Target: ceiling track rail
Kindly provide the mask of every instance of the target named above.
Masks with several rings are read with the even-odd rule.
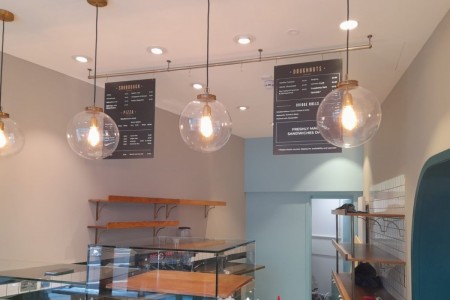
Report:
[[[263,49],[259,49],[260,56],[256,58],[237,60],[224,61],[213,63],[209,63],[209,67],[218,67],[223,66],[238,65],[268,61],[280,60],[301,57],[327,54],[338,53],[347,51],[347,47],[339,48],[317,50],[304,52],[300,52],[282,55],[265,56],[261,56]],[[151,74],[170,72],[190,70],[195,69],[206,68],[206,64],[201,64],[184,66],[172,67],[170,65],[171,61],[168,61],[168,65],[166,68],[150,69],[145,70],[121,72],[111,73],[97,74],[96,78],[105,78],[116,77],[131,76]],[[368,43],[366,44],[353,46],[348,48],[349,51],[372,49],[372,35],[367,35]],[[89,74],[88,79],[94,79],[94,76],[90,75]]]

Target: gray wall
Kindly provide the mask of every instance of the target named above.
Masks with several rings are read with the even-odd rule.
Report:
[[[179,219],[182,225],[193,227],[193,235],[220,238],[245,238],[245,203],[243,187],[244,141],[234,135],[222,150],[212,154],[201,154],[188,149],[181,140],[178,130],[178,116],[156,109],[155,159],[89,161],[80,158],[70,150],[65,137],[65,129],[69,120],[86,106],[92,104],[92,85],[13,57],[6,55],[4,74],[3,107],[20,126],[26,137],[25,148],[16,156],[0,160],[0,258],[50,262],[75,261],[85,260],[87,244],[93,242],[93,233],[85,227],[94,223],[94,206],[88,203],[89,198],[104,198],[111,194],[139,196],[221,200],[227,201],[227,206],[214,208],[207,219],[203,218],[203,207],[177,207],[169,219]],[[117,205],[104,207],[101,222],[109,220],[151,220],[154,206]],[[105,233],[101,237],[104,241],[152,235],[152,230],[119,230]],[[161,234],[173,234],[175,230],[163,230]],[[103,99],[103,93],[99,93],[99,98]]]
[[[405,174],[406,198],[407,266],[407,275],[408,299],[411,299],[410,269],[411,246],[411,230],[414,201],[419,175],[423,165],[428,158],[450,147],[450,81],[450,14],[448,13],[389,96],[382,106],[383,118],[380,129],[374,139],[365,147],[366,153],[364,168],[365,195],[369,196],[369,189],[372,184],[381,182],[399,175]]]

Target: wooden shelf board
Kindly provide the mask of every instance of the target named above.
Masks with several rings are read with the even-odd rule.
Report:
[[[352,300],[351,293],[352,279],[350,273],[337,273],[333,272],[332,275],[335,280],[340,294],[343,300]],[[371,296],[380,297],[384,300],[395,300],[395,298],[382,288],[375,289],[365,288],[355,285],[354,290],[355,295],[354,295],[353,299],[361,299],[365,296]]]
[[[401,260],[389,253],[373,245],[367,244],[355,244],[355,251],[354,255],[352,255],[350,243],[338,243],[333,239],[332,242],[337,251],[343,256],[345,260],[350,261],[359,261],[390,264],[394,264],[405,265],[405,261]]]
[[[175,227],[179,225],[179,221],[141,221],[139,222],[110,222],[104,225],[89,225],[88,228],[101,229],[107,229],[105,230],[114,229],[118,229],[141,228],[164,227]]]
[[[130,196],[123,196],[111,195],[106,199],[89,199],[89,202],[96,203],[126,203],[149,204],[165,204],[180,205],[203,206],[226,206],[226,202],[222,201],[202,200],[175,199],[165,198],[136,197]]]
[[[344,209],[335,209],[337,210],[332,210],[332,214],[337,215],[355,216],[366,217],[370,217],[389,218],[403,218],[406,216],[403,214],[383,213],[366,213],[362,212],[350,213],[348,212]]]
[[[131,277],[126,281],[120,282],[114,282],[107,285],[108,288],[117,289],[123,289],[144,292],[153,292],[166,294],[187,295],[209,297],[215,297],[216,279],[216,275],[208,273],[174,271],[161,270],[157,271],[151,271]],[[233,295],[234,292],[253,280],[251,276],[235,275],[231,275],[219,274],[218,285],[218,296],[225,298]]]

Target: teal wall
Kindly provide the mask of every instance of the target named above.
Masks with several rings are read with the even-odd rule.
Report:
[[[256,273],[256,294],[258,300],[276,300],[279,294],[282,300],[299,299],[311,299],[311,198],[347,198],[356,200],[358,196],[362,194],[363,182],[362,174],[363,156],[363,148],[347,149],[339,154],[313,154],[272,156],[272,138],[267,138],[245,140],[245,172],[246,210],[246,238],[256,240],[256,262],[267,267]]]
[[[307,216],[310,209],[310,198],[306,195],[300,196],[296,193],[249,193],[247,197],[247,236],[256,241],[256,250],[257,264],[265,264],[265,269],[256,272],[256,294],[258,300],[276,300],[278,294],[282,299],[307,299],[311,287],[310,275],[310,255],[305,249],[311,249],[311,242],[305,229],[310,221]]]
[[[314,154],[292,155],[272,155],[272,138],[261,138],[257,139],[247,139],[245,145],[245,192],[273,192],[312,191],[316,192],[331,191],[361,191],[363,186],[362,170],[363,154],[363,148],[361,147],[354,149],[344,149],[342,153],[338,154]]]
[[[450,182],[450,149],[447,150],[432,157],[427,161],[422,170],[417,189],[414,207],[412,230],[412,269],[412,298],[416,300],[435,299],[448,299],[448,291],[445,287],[447,286],[450,275],[449,260],[450,234],[441,234],[450,228],[448,220],[448,216],[450,211],[450,188],[448,183]]]

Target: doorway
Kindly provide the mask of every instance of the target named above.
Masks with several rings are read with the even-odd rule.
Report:
[[[331,275],[332,271],[336,271],[336,250],[333,246],[331,241],[336,238],[336,216],[330,212],[346,203],[352,203],[352,198],[311,198],[311,237],[312,241],[311,258],[311,273],[313,299],[330,299],[331,295]],[[343,241],[349,241],[350,235],[350,223],[348,218],[342,218],[341,215],[338,219],[340,231],[338,234]],[[339,260],[339,267],[340,271],[344,269],[343,261]]]

